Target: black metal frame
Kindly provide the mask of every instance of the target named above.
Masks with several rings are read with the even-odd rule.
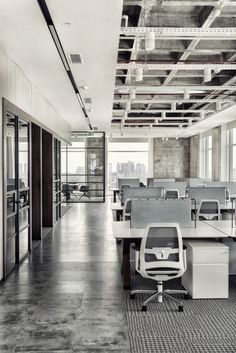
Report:
[[[3,221],[3,249],[4,247],[3,256],[3,279],[5,279],[26,257],[32,248],[32,224],[31,201],[32,197],[31,192],[31,130],[31,123],[30,116],[26,113],[4,98],[2,100],[2,115],[3,127],[2,131],[3,151]],[[7,174],[6,165],[7,157],[6,153],[7,149],[6,142],[6,120],[7,114],[12,115],[16,119],[15,132],[15,191],[7,191]],[[25,121],[28,125],[28,188],[20,188],[18,167],[19,161],[19,121]],[[28,220],[28,224],[27,228],[29,228],[28,235],[28,250],[20,259],[19,246],[19,233],[25,228],[19,229],[19,206],[20,192],[24,191],[24,190],[28,192],[28,205],[21,210],[29,209]],[[16,232],[11,235],[15,237],[16,246],[15,253],[16,257],[15,260],[15,264],[7,273],[7,262],[6,264],[7,256],[7,218],[16,214]],[[12,215],[7,215],[7,198],[11,193],[15,193],[15,202],[14,211]]]

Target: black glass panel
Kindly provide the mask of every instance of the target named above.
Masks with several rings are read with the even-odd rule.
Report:
[[[9,215],[15,212],[15,194],[9,194],[11,195],[7,195],[7,215]]]
[[[16,239],[17,238],[13,237],[7,240],[7,244],[6,249],[7,247],[6,258],[6,271],[8,274],[10,270],[15,267],[16,261],[16,255],[15,257],[16,249]]]
[[[28,187],[28,177],[29,179],[28,170],[28,123],[27,123],[23,121],[19,121],[19,180],[20,184],[19,187],[21,188]]]
[[[7,219],[7,237],[11,236],[11,235],[16,233],[16,216],[14,216]]]
[[[16,121],[15,117],[9,115],[6,119],[6,161],[7,181],[7,191],[15,190],[16,188],[16,183],[15,162],[15,147],[16,127]]]

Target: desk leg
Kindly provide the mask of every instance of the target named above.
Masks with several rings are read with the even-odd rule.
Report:
[[[131,284],[130,265],[130,239],[124,239],[123,242],[123,265],[123,288],[127,290],[131,289]]]

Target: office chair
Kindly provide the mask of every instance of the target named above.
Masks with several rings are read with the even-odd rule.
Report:
[[[68,183],[63,183],[62,186],[62,191],[61,191],[63,196],[64,196],[67,201],[71,199],[71,196],[76,196],[73,191],[73,186]]]
[[[171,199],[179,199],[179,191],[176,189],[168,189],[170,190],[166,190],[165,194],[165,198],[166,200]]]
[[[220,207],[219,202],[218,200],[202,200],[199,207],[198,214],[198,219],[199,221],[201,217],[202,218],[206,220],[221,219]]]
[[[83,197],[87,197],[90,201],[89,192],[90,185],[81,185],[79,191],[84,193],[80,196],[79,200]]]
[[[130,220],[131,208],[131,199],[127,199],[125,203],[125,206],[124,206],[122,219],[123,221],[128,220]]]
[[[182,276],[186,269],[186,252],[183,248],[182,237],[180,231],[179,225],[175,223],[159,223],[157,224],[151,224],[146,228],[145,233],[142,239],[140,249],[138,253],[138,262],[136,270],[140,273],[142,277],[157,281],[157,290],[135,290],[131,291],[131,299],[134,299],[136,294],[143,293],[148,293],[152,294],[142,305],[142,311],[146,311],[148,303],[157,298],[159,303],[161,303],[164,297],[175,301],[178,305],[178,311],[183,312],[183,303],[172,296],[174,294],[183,294],[188,297],[187,291],[183,290],[163,290],[163,282]]]

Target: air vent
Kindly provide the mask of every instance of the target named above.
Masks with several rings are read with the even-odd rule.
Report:
[[[91,104],[92,103],[92,99],[88,97],[84,99],[84,102],[88,104]]]
[[[83,64],[83,60],[80,54],[69,54],[69,57],[71,64]]]

